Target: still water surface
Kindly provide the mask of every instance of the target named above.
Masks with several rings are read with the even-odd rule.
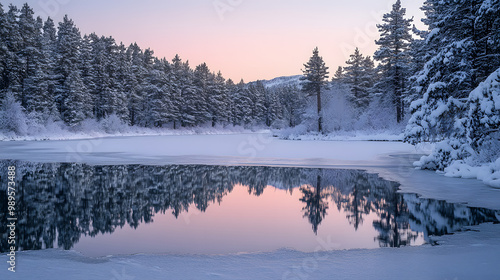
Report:
[[[416,194],[397,194],[399,184],[359,170],[233,166],[174,165],[162,166],[128,165],[100,166],[71,163],[51,164],[3,161],[0,165],[3,171],[7,165],[16,165],[18,190],[17,203],[18,225],[17,240],[20,250],[37,250],[49,248],[73,249],[93,257],[111,255],[144,253],[221,254],[245,252],[266,252],[285,249],[304,251],[409,246],[432,242],[432,235],[441,235],[460,230],[463,226],[489,222],[498,222],[499,211],[480,208],[471,208],[464,205],[419,198]],[[2,252],[7,251],[7,231],[3,226],[0,230]],[[6,210],[7,202],[6,191],[0,193],[0,208]],[[7,220],[6,211],[0,211],[0,219],[4,225]],[[1,183],[7,179],[0,177]]]

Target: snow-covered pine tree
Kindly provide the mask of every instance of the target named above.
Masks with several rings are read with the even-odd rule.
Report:
[[[265,91],[264,106],[265,110],[264,115],[265,125],[269,127],[276,121],[276,120],[284,118],[283,117],[282,107],[280,101],[280,91],[266,88]]]
[[[89,84],[91,86],[89,89],[91,93],[93,101],[93,110],[95,117],[99,120],[113,113],[118,93],[118,85],[116,81],[117,69],[117,49],[117,45],[112,37],[100,37],[93,33],[89,35],[91,51],[91,80]]]
[[[228,89],[226,86],[226,81],[221,72],[219,71],[214,79],[214,86],[209,97],[209,108],[211,112],[212,120],[212,126],[214,126],[218,123],[222,124],[227,123],[230,114],[228,101],[229,99],[228,93]]]
[[[226,82],[225,85],[227,89],[227,122],[230,124],[235,125],[235,114],[234,116],[235,110],[235,105],[234,103],[237,90],[237,86],[235,84],[232,79],[229,78]]]
[[[212,112],[209,107],[210,105],[210,101],[214,88],[214,82],[215,78],[214,74],[210,71],[206,63],[203,63],[195,67],[193,74],[193,84],[195,88],[197,98],[195,103],[196,111],[195,109],[196,124],[201,125],[209,122],[213,122]]]
[[[76,73],[80,57],[80,51],[82,38],[81,37],[80,32],[71,19],[66,15],[59,24],[57,39],[57,50],[56,48],[57,61],[55,73],[57,79],[56,92],[56,100],[59,111],[65,120],[68,120],[68,116],[72,114],[68,112],[69,108],[65,106],[72,103],[64,100],[69,97],[71,86],[68,85],[74,85],[75,89],[73,93],[85,91],[80,86],[79,82],[81,82],[80,73]],[[67,80],[71,73],[72,77],[69,81]],[[71,122],[74,124],[77,122]],[[80,119],[79,117],[75,119]]]
[[[344,68],[342,66],[338,66],[338,67],[334,74],[332,78],[332,81],[335,81],[341,83],[343,82],[344,74]]]
[[[251,112],[249,116],[251,120],[255,125],[264,124],[266,121],[266,114],[265,116],[266,109],[265,102],[266,94],[266,89],[264,86],[263,82],[259,80],[253,83],[248,86],[249,96],[251,100]]]
[[[196,89],[193,82],[194,79],[193,74],[193,70],[190,68],[188,60],[187,62],[180,63],[180,68],[175,71],[178,80],[178,84],[180,88],[180,97],[179,101],[180,115],[180,122],[183,127],[192,127],[197,124],[197,120],[196,116],[198,115],[196,106],[199,101],[196,94]]]
[[[313,55],[305,65],[304,63],[303,75],[305,76],[301,77],[302,85],[302,90],[309,96],[316,96],[317,100],[318,126],[318,132],[322,133],[323,131],[322,109],[321,90],[327,85],[328,81],[328,68],[325,64],[322,57],[319,56],[319,51],[317,47],[313,51]]]
[[[45,77],[47,85],[47,96],[45,112],[46,118],[50,118],[53,120],[60,120],[60,114],[57,108],[56,99],[56,90],[57,78],[55,75],[55,71],[57,60],[56,50],[57,44],[57,31],[55,27],[54,21],[49,17],[43,24],[43,33],[42,54],[46,62]]]
[[[167,77],[167,73],[169,65],[165,60],[154,59],[153,63],[148,70],[146,78],[147,83],[144,87],[145,93],[147,97],[146,108],[147,112],[148,122],[156,127],[161,127],[169,121],[169,113],[168,111],[170,107],[168,89],[169,91],[169,86]]]
[[[375,42],[380,48],[374,53],[374,59],[380,62],[378,67],[381,74],[380,80],[377,86],[379,90],[389,95],[389,98],[395,106],[396,114],[396,119],[398,123],[404,120],[404,99],[406,92],[407,85],[406,85],[409,74],[409,64],[410,60],[409,53],[409,47],[412,40],[411,29],[411,25],[412,19],[405,19],[406,9],[401,7],[401,1],[397,0],[393,6],[391,11],[383,16],[383,24],[377,25],[380,33],[380,39]]]
[[[127,49],[127,57],[130,63],[131,71],[126,83],[125,88],[128,94],[128,108],[130,121],[129,122],[130,125],[138,125],[141,123],[143,116],[142,103],[143,105],[144,95],[141,86],[143,82],[146,71],[144,67],[143,52],[139,46],[135,43],[130,45]]]
[[[250,96],[250,92],[242,79],[234,88],[234,93],[232,94],[233,102],[233,112],[232,110],[233,118],[233,125],[247,125],[251,123],[252,119],[251,120],[252,108],[252,100]]]
[[[130,61],[127,55],[127,49],[123,43],[117,46],[115,55],[116,65],[116,69],[114,82],[117,89],[117,93],[114,105],[112,111],[125,123],[129,123],[128,98],[128,88],[129,90],[128,82],[132,74]]]
[[[8,87],[8,81],[7,77],[9,66],[7,63],[7,59],[9,55],[8,50],[7,39],[8,33],[7,24],[7,20],[5,12],[4,12],[2,3],[0,3],[0,103],[3,100],[6,88]]]
[[[20,94],[21,98],[20,98],[22,106],[29,111],[34,110],[33,106],[27,106],[28,99],[34,99],[34,91],[36,88],[34,77],[39,75],[40,65],[41,61],[40,54],[41,48],[40,44],[41,31],[34,16],[34,12],[26,2],[22,7],[19,13],[18,27],[21,38],[20,50],[18,54],[18,58],[21,64],[21,71],[20,76],[22,82],[22,86]]]
[[[7,13],[6,14],[6,30],[7,35],[5,38],[7,47],[5,65],[7,65],[5,72],[4,81],[6,81],[6,89],[14,94],[17,100],[21,100],[22,86],[22,81],[24,76],[23,72],[24,72],[22,60],[20,59],[19,54],[22,49],[23,39],[20,33],[19,22],[18,23],[19,15],[19,11],[17,7],[11,4]]]
[[[178,54],[172,60],[171,67],[171,71],[169,76],[170,86],[170,102],[171,106],[169,110],[170,120],[173,124],[174,129],[175,129],[182,125],[182,106],[182,79],[183,64]]]
[[[477,49],[476,56],[474,63],[476,83],[483,81],[500,65],[500,1],[496,0],[487,0],[483,1],[480,1],[480,5],[476,14],[474,25],[474,40]]]
[[[283,109],[282,114],[283,114],[282,118],[287,122],[289,127],[293,127],[301,123],[304,112],[306,102],[305,98],[303,94],[301,94],[301,89],[296,86],[286,86],[280,89],[276,89],[279,93],[280,99],[280,103]]]
[[[495,101],[498,94],[498,72],[492,73],[484,83],[480,84],[486,73],[490,73],[500,68],[498,41],[495,42],[499,30],[493,27],[498,23],[499,6],[498,1],[461,0],[457,1],[446,1],[428,0],[425,4],[429,32],[425,40],[428,60],[417,76],[417,89],[423,97],[412,103],[413,114],[407,127],[405,135],[406,141],[413,143],[425,141],[440,141],[431,155],[422,158],[419,164],[422,168],[437,169],[442,170],[457,160],[463,160],[471,155],[498,150],[498,144],[492,146],[491,143],[498,143],[498,107]],[[486,160],[494,160],[499,157],[497,152],[496,157]]]
[[[357,47],[346,63],[348,65],[344,68],[342,81],[350,86],[351,92],[349,99],[356,109],[360,110],[360,112],[368,106],[370,101],[370,91],[373,86],[374,64],[370,57],[364,57],[360,52]]]
[[[31,36],[33,38],[26,41],[24,47],[25,51],[23,52],[26,60],[26,69],[25,76],[23,80],[23,92],[21,95],[25,101],[24,107],[28,113],[36,112],[39,121],[49,116],[51,106],[53,102],[49,92],[49,81],[48,72],[50,67],[48,53],[44,52],[44,40],[42,32],[43,22],[39,16],[35,21]],[[31,13],[27,7],[23,6],[22,12],[20,18],[29,18]],[[31,19],[26,19],[24,24],[20,24],[21,27],[25,25],[27,30],[31,30]]]
[[[75,67],[69,74],[65,81],[63,89],[66,95],[63,105],[65,109],[63,112],[63,119],[70,127],[74,127],[81,123],[87,116],[88,105],[86,105],[90,103],[90,97],[86,88],[81,78],[79,70]]]
[[[97,87],[95,83],[94,61],[93,44],[93,38],[95,38],[95,33],[90,35],[84,35],[81,42],[80,51],[79,62],[78,62],[80,73],[81,78],[84,84],[90,95],[91,104],[88,104],[92,107],[90,115],[94,118],[96,118],[97,106],[96,98],[97,94],[94,93],[97,91]]]
[[[465,128],[465,133],[467,137],[468,143],[477,153],[481,152],[482,147],[485,143],[490,152],[495,153],[496,157],[500,156],[500,72],[500,68],[495,71],[482,83],[474,90],[470,94],[468,98],[468,111],[466,117],[462,122]],[[491,158],[490,160],[495,160],[498,158]],[[492,143],[494,147],[491,147]]]
[[[406,130],[405,135],[405,140],[414,143],[425,141],[437,141],[452,137],[463,138],[462,131],[456,129],[455,122],[463,117],[466,106],[465,101],[471,90],[477,85],[475,81],[474,59],[476,50],[474,39],[474,14],[473,9],[477,9],[477,1],[462,0],[458,1],[444,1],[427,0],[424,5],[427,17],[425,21],[429,29],[423,49],[428,53],[421,54],[428,59],[423,68],[415,77],[417,95],[422,97],[411,104],[411,109],[413,113]]]

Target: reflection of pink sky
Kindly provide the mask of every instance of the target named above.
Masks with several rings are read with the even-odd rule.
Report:
[[[189,60],[193,67],[205,61],[213,72],[221,70],[225,77],[238,81],[243,78],[247,81],[272,78],[280,76],[301,74],[301,69],[311,54],[314,47],[318,46],[321,54],[333,73],[338,65],[343,65],[356,45],[366,55],[372,55],[376,47],[373,41],[379,37],[374,25],[396,0],[353,0],[348,2],[325,0],[306,1],[302,0],[242,0],[242,4],[223,14],[223,20],[219,17],[213,5],[214,1],[201,0],[179,1],[130,0],[114,1],[105,1],[91,0],[81,1],[71,0],[67,1],[11,0],[13,4],[20,6],[25,2],[32,6],[37,14],[45,13],[41,3],[66,2],[58,7],[54,19],[59,22],[66,13],[72,18],[83,33],[95,32],[100,35],[113,36],[118,42],[123,41],[126,45],[136,41],[142,48],[152,48],[159,57],[173,58],[176,53]],[[403,0],[402,5],[408,8],[409,17],[414,16],[418,19],[423,14],[418,10],[424,0]],[[416,25],[422,25],[416,20]]]
[[[122,229],[118,229],[112,234],[101,235],[94,238],[82,237],[79,243],[75,245],[74,249],[90,256],[113,254],[156,253],[221,254],[244,252],[266,252],[287,248],[308,252],[315,251],[320,244],[317,239],[329,240],[339,246],[331,249],[364,248],[377,248],[378,244],[374,239],[377,233],[372,224],[375,214],[364,217],[364,222],[356,232],[345,218],[346,214],[338,211],[335,205],[330,199],[328,213],[319,227],[318,236],[314,234],[307,218],[303,218],[302,208],[305,204],[300,201],[301,193],[297,187],[291,193],[268,186],[260,197],[248,194],[248,188],[236,185],[232,192],[223,199],[220,205],[210,205],[204,214],[191,205],[188,213],[182,213],[177,220],[168,210],[166,214],[155,214],[154,223],[147,224],[141,223],[136,231],[127,225]],[[419,239],[415,244],[423,242]]]

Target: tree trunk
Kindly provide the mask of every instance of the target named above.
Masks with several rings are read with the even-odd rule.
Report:
[[[322,118],[321,113],[322,109],[321,100],[321,89],[318,89],[317,92],[317,98],[318,116],[318,132],[322,133],[323,132],[322,127]]]

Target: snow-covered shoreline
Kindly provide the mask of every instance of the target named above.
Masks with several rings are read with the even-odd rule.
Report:
[[[38,141],[61,140],[83,140],[99,138],[126,137],[157,136],[191,135],[222,135],[248,133],[269,133],[269,129],[256,129],[250,130],[239,126],[219,128],[205,127],[183,128],[178,129],[160,128],[155,129],[138,127],[128,127],[127,125],[126,129],[119,129],[108,132],[102,129],[97,129],[74,132],[66,130],[60,130],[56,133],[40,133],[32,135],[19,136],[17,135],[7,135],[0,133],[0,141]]]
[[[99,279],[114,280],[135,279],[250,279],[408,279],[498,279],[498,268],[496,260],[500,257],[500,237],[498,233],[500,225],[484,224],[466,231],[438,238],[438,246],[425,245],[416,247],[385,248],[366,250],[319,251],[312,253],[304,253],[285,249],[267,253],[219,255],[150,255],[144,254],[125,256],[112,256],[101,258],[89,258],[73,251],[52,250],[19,252],[17,256],[18,260],[17,272],[13,274],[5,269],[0,270],[0,278],[5,279],[72,279],[76,280]],[[318,240],[318,250],[329,247],[328,240]]]

